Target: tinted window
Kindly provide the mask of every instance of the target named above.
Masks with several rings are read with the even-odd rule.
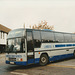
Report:
[[[53,33],[55,34],[55,38],[56,42],[64,42],[64,38],[63,33]]]
[[[32,52],[33,50],[33,43],[32,36],[32,32],[27,32],[27,50],[28,52]]]
[[[75,42],[75,34],[72,34],[72,41]]]
[[[25,30],[23,29],[15,29],[17,30],[13,30],[9,32],[8,37],[9,38],[17,37],[21,37],[25,35],[24,34]]]
[[[53,32],[41,32],[42,42],[47,43],[49,42],[52,43],[56,40],[54,40],[54,36]]]
[[[34,41],[34,46],[37,47],[35,48],[40,47],[41,43],[40,35],[40,31],[33,31],[33,35]]]
[[[72,42],[72,38],[71,34],[64,34],[65,42]]]

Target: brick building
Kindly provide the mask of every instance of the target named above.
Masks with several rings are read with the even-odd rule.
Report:
[[[12,30],[0,24],[0,52],[3,52],[5,49],[7,36],[9,31],[10,31]]]

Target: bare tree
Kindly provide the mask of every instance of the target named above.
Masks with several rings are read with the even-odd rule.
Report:
[[[37,26],[36,24],[31,27],[30,25],[30,28],[35,29],[47,29],[54,30],[54,26],[52,25],[53,26],[49,26],[47,23],[47,21],[41,21]]]
[[[75,32],[74,33],[75,35]]]

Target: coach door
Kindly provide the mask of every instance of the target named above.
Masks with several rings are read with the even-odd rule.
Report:
[[[32,33],[33,32],[29,31],[27,33],[27,63],[29,64],[34,63],[34,49],[33,44]]]

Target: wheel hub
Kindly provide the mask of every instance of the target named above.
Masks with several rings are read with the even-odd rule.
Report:
[[[46,58],[44,57],[42,57],[41,60],[44,64],[46,62]]]

